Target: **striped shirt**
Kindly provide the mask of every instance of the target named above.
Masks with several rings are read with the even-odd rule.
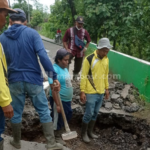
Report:
[[[68,42],[68,48],[72,51],[72,55],[78,57],[83,57],[84,55],[83,51],[79,51],[81,50],[75,45],[75,38],[74,31],[74,27],[70,28],[66,31],[66,32],[63,39],[63,42]],[[90,41],[91,43],[91,39],[89,34],[86,30],[82,28],[81,30],[78,30],[75,28],[76,31],[75,31],[77,35],[82,41],[86,40],[88,44]]]

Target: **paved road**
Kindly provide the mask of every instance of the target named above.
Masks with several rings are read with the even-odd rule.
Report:
[[[45,48],[45,49],[49,51],[48,54],[51,59],[52,63],[53,61],[53,59],[57,51],[57,50],[61,48],[62,47],[49,42],[43,41]]]

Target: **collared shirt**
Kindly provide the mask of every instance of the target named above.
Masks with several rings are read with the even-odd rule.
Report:
[[[109,60],[107,56],[106,56],[102,59],[101,59],[97,56],[97,52],[95,50],[94,54],[91,65],[90,65],[88,60],[87,59],[88,55],[85,59],[83,63],[83,65],[81,77],[80,87],[81,91],[86,93],[87,94],[97,94],[95,93],[101,94],[105,93],[105,90],[108,89],[109,85],[108,81],[109,65]],[[90,68],[91,68],[93,79],[93,80],[96,90],[93,88],[87,77]]]
[[[68,48],[72,51],[72,55],[78,57],[83,57],[84,55],[83,51],[79,51],[81,50],[75,45],[75,38],[74,31],[74,27],[70,28],[66,31],[66,32],[63,39],[63,42],[68,42]],[[91,42],[90,36],[88,32],[84,29],[82,28],[81,30],[77,30],[76,26],[75,29],[75,31],[77,36],[83,41],[86,40],[88,44],[90,42]]]

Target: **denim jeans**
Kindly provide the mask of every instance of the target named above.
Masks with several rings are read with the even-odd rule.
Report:
[[[13,107],[14,111],[14,115],[12,119],[11,120],[12,123],[20,123],[22,120],[22,115],[25,103],[25,94],[27,93],[28,95],[31,99],[32,103],[39,115],[41,124],[42,123],[45,123],[52,122],[52,119],[50,115],[50,111],[48,105],[48,101],[46,97],[45,92],[43,88],[43,86],[36,85],[24,82],[14,82],[16,83],[9,84],[10,91],[12,99],[12,103],[11,103]]]
[[[3,139],[1,136],[1,135],[4,131],[5,127],[5,119],[4,114],[1,107],[0,108],[0,141],[4,140]]]
[[[86,104],[86,106],[85,113],[83,117],[83,122],[88,124],[91,120],[96,121],[98,114],[99,111],[101,106],[102,106],[102,105],[104,94],[86,94],[86,101],[87,99]]]

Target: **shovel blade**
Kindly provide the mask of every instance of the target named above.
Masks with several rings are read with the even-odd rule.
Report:
[[[72,139],[77,138],[77,132],[75,131],[70,131],[70,132],[62,134],[62,139],[64,140],[68,140]]]

